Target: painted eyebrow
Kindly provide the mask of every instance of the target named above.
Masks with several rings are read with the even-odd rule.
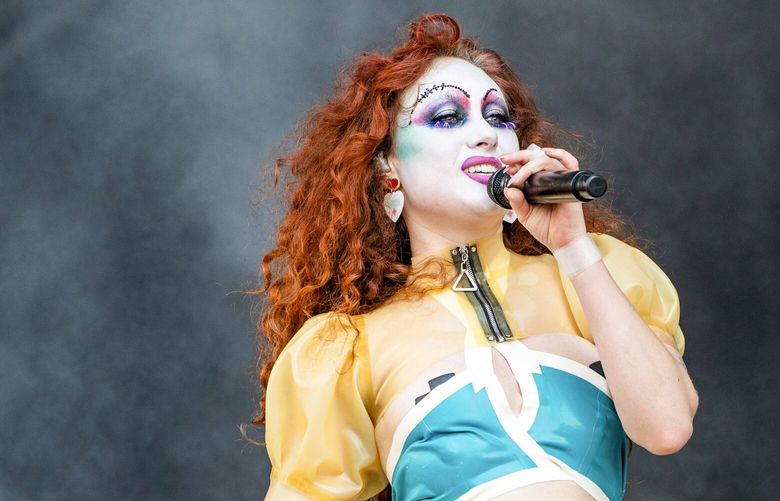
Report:
[[[436,91],[443,90],[446,88],[453,88],[461,92],[468,98],[470,98],[470,94],[463,89],[455,85],[443,83],[439,84],[436,84],[424,90],[418,97],[414,104],[412,105],[413,107],[432,94]]]
[[[499,92],[498,89],[494,88],[489,88],[491,89],[488,89],[482,99],[482,101],[483,105],[485,101],[490,93],[495,91],[497,93]],[[499,97],[501,97],[500,95]]]

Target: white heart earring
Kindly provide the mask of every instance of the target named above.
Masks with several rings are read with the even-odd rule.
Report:
[[[384,209],[389,218],[395,223],[400,217],[404,204],[404,193],[398,190],[400,186],[400,179],[393,177],[385,178],[386,188],[390,191],[384,195]],[[374,161],[377,168],[383,173],[387,174],[391,172],[391,168],[381,153],[375,157]]]
[[[514,223],[517,219],[517,216],[513,210],[507,210],[507,211],[503,219],[506,222],[510,224]]]
[[[385,211],[390,219],[395,223],[399,218],[403,209],[405,199],[403,193],[397,189],[400,185],[400,180],[396,178],[386,178],[386,187],[391,191],[385,194],[384,199],[384,205]]]

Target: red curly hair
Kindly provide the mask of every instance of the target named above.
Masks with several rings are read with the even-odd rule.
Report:
[[[461,58],[484,70],[502,88],[522,148],[532,144],[558,147],[565,137],[579,143],[580,136],[559,128],[541,116],[527,88],[495,51],[479,47],[474,39],[461,37],[458,22],[443,14],[424,14],[409,24],[409,37],[388,54],[362,53],[340,72],[330,99],[314,108],[297,127],[293,137],[294,150],[274,161],[274,189],[279,182],[281,170],[287,167],[292,176],[284,199],[290,204],[278,231],[276,246],[263,257],[261,266],[265,287],[247,292],[264,300],[258,305],[263,314],[257,324],[258,351],[257,370],[263,391],[278,355],[306,320],[325,311],[354,315],[370,312],[400,292],[426,293],[426,289],[415,287],[416,279],[409,282],[411,257],[408,233],[402,219],[394,225],[383,210],[384,175],[372,166],[372,160],[380,152],[386,153],[392,145],[392,129],[401,107],[398,97],[424,73],[436,57],[449,56]],[[638,240],[626,231],[627,222],[601,202],[584,205],[588,232],[608,233],[636,246]],[[505,246],[520,254],[535,255],[550,252],[518,223],[503,225]],[[265,424],[265,396],[261,397],[254,425]],[[436,277],[442,278],[446,271],[441,267]]]

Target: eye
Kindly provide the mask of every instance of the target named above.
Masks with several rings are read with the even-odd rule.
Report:
[[[502,112],[496,112],[488,114],[484,119],[491,125],[498,128],[516,129],[516,125],[511,120],[508,115]]]
[[[466,118],[459,110],[445,109],[447,110],[442,110],[435,114],[429,121],[429,126],[437,128],[445,128],[456,127],[463,124]]]

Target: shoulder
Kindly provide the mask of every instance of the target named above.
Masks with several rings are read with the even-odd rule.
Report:
[[[626,243],[619,239],[607,234],[592,233],[591,236],[602,254],[604,262],[612,275],[622,286],[632,284],[637,286],[652,287],[658,287],[676,293],[674,286],[668,276],[654,260],[641,250]]]
[[[352,316],[342,313],[330,312],[326,312],[311,317],[305,321],[291,339],[285,349],[294,349],[303,345],[322,343],[349,338],[354,339],[358,332],[353,328],[354,320]]]
[[[659,267],[644,251],[625,242],[611,235],[599,233],[589,233],[604,257],[613,260],[624,260],[639,265]]]
[[[645,254],[641,250],[611,235],[603,233],[589,233],[599,249],[604,255],[610,255],[616,257],[626,257],[631,256],[635,253]]]
[[[313,316],[306,320],[283,349],[273,367],[292,366],[296,371],[310,374],[317,373],[323,375],[327,373],[340,372],[353,361],[354,356],[360,351],[359,347],[362,339],[354,317],[346,314],[333,312],[327,312]]]

